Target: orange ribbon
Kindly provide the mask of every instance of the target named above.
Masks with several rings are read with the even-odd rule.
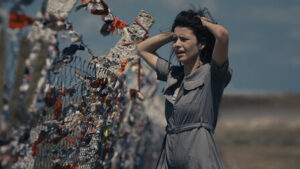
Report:
[[[20,14],[13,12],[9,14],[9,20],[8,27],[12,29],[22,29],[29,25],[32,25],[35,21],[35,19],[34,19],[29,16],[22,14]]]
[[[111,24],[110,23],[111,28],[107,30],[110,31],[111,31],[113,34],[116,28],[118,29],[121,29],[125,27],[126,27],[127,23],[125,21],[121,20],[117,17],[116,16]]]

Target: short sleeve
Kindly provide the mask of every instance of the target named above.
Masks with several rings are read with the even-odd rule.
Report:
[[[159,57],[158,56],[157,64],[156,62],[156,67],[157,79],[163,81],[167,81],[167,77],[169,72],[169,65],[167,61]]]
[[[232,74],[232,70],[229,66],[229,62],[227,59],[225,62],[222,66],[218,66],[214,60],[213,58],[211,61],[211,68],[212,80],[213,80],[220,84],[220,83],[223,84],[223,87],[226,87],[230,81],[231,79]]]

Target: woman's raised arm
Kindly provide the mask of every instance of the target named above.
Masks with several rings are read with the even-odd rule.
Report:
[[[139,57],[140,56],[154,69],[156,68],[157,58],[158,57],[156,53],[155,53],[157,49],[158,49],[162,46],[172,41],[174,34],[173,32],[166,32],[168,33],[164,33],[156,35],[141,42],[136,45],[138,53]]]
[[[203,26],[207,27],[208,30],[213,34],[216,39],[216,40],[213,51],[212,57],[218,66],[222,66],[228,58],[228,51],[229,35],[227,29],[220,25],[212,23],[208,18],[202,17],[201,18],[201,19]]]

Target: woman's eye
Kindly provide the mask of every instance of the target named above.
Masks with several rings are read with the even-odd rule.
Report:
[[[188,40],[188,38],[182,37],[177,37],[173,38],[173,43],[176,43],[179,39],[180,42],[184,42]]]
[[[181,38],[181,41],[185,41],[189,39],[186,38]]]

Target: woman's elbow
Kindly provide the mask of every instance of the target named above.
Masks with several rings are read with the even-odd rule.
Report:
[[[146,52],[148,51],[144,48],[144,47],[142,43],[144,42],[139,42],[141,43],[136,44],[136,48],[137,54],[141,56]]]
[[[216,39],[217,40],[223,43],[228,43],[229,39],[229,33],[227,29],[223,27],[221,27],[220,29],[219,27],[218,33]]]
[[[138,44],[136,44],[136,50],[138,55],[140,55],[142,50],[140,45]]]

